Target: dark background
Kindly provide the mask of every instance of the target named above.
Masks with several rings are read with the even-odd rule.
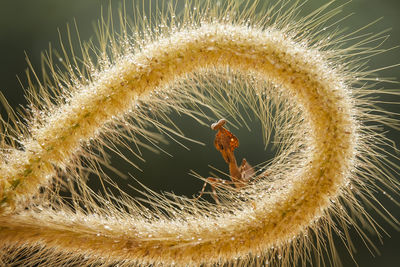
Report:
[[[24,81],[27,66],[24,53],[25,50],[36,70],[40,70],[40,53],[48,47],[50,41],[54,47],[58,48],[58,27],[62,36],[66,42],[66,23],[73,25],[73,18],[76,19],[82,40],[87,40],[95,36],[93,26],[99,17],[101,5],[108,6],[109,1],[91,0],[70,0],[66,1],[54,0],[19,0],[11,1],[1,0],[0,6],[0,89],[12,107],[24,106],[26,102],[24,98],[24,90],[17,81],[16,74]],[[117,168],[125,173],[129,173],[140,181],[156,191],[163,190],[191,196],[201,188],[202,182],[188,175],[190,168],[203,175],[207,176],[211,169],[206,165],[210,164],[220,169],[228,171],[221,157],[212,145],[214,134],[208,127],[200,126],[188,119],[173,114],[182,130],[191,137],[204,142],[206,146],[194,145],[184,141],[192,149],[189,151],[171,141],[169,146],[163,146],[173,157],[168,156],[164,153],[156,154],[143,150],[146,163],[139,163],[141,172],[116,159]],[[383,16],[381,21],[371,27],[371,31],[378,32],[391,27],[390,38],[384,45],[384,49],[400,45],[400,0],[381,0],[377,1],[363,0],[354,0],[345,7],[344,15],[355,12],[353,16],[343,22],[344,27],[356,29]],[[372,239],[380,251],[381,255],[372,256],[360,239],[353,232],[355,246],[358,250],[354,257],[360,266],[399,266],[400,256],[400,233],[388,225],[377,217],[391,238],[385,237],[382,245],[374,235]],[[237,152],[238,159],[245,157],[251,162],[259,162],[273,156],[271,151],[265,152],[263,148],[258,145],[260,138],[260,129],[258,124],[251,124],[252,131],[242,130],[235,132],[242,144]],[[395,64],[400,62],[400,49],[396,49],[373,58],[368,64],[372,69]],[[337,245],[339,250],[344,266],[355,266],[342,245]],[[312,0],[305,5],[303,15],[328,1]],[[400,81],[399,66],[382,72],[382,76],[393,77]],[[400,140],[399,132],[389,129],[388,135],[398,144]],[[396,217],[400,218],[399,207],[388,203],[389,208]],[[136,184],[132,179],[125,180],[114,178],[123,184]],[[386,108],[398,113],[398,106],[389,104]],[[113,1],[112,5],[116,11],[119,1]],[[5,118],[4,108],[0,106],[0,113]],[[390,89],[397,85],[388,85]]]

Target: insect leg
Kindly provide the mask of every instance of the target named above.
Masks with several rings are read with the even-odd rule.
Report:
[[[216,203],[219,204],[219,200],[218,200],[215,188],[220,187],[224,186],[222,185],[228,185],[226,184],[233,185],[234,183],[234,182],[218,178],[208,177],[210,178],[207,178],[198,197],[197,197],[193,200],[198,200],[204,194],[207,184],[210,184],[212,191],[213,195],[212,195]]]

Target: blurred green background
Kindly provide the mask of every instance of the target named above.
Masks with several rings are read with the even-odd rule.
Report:
[[[93,25],[99,17],[102,5],[106,7],[111,3],[105,0],[70,0],[66,1],[56,0],[0,0],[0,89],[12,107],[24,106],[26,102],[24,98],[24,89],[19,85],[16,75],[25,83],[25,71],[27,67],[24,52],[28,55],[35,69],[40,70],[40,53],[51,43],[55,48],[59,48],[57,28],[66,42],[66,23],[73,25],[73,18],[76,19],[82,40],[88,40],[95,36]],[[156,154],[143,150],[147,163],[139,163],[144,172],[138,171],[118,161],[117,166],[122,172],[129,173],[154,190],[172,191],[189,196],[196,193],[201,187],[202,183],[187,174],[191,168],[202,175],[207,176],[210,171],[209,164],[226,171],[228,171],[221,157],[213,147],[214,133],[206,127],[202,127],[187,118],[179,118],[175,113],[174,118],[179,119],[178,123],[189,136],[204,142],[207,146],[192,145],[186,142],[191,148],[190,152],[172,142],[170,146],[164,146],[175,157],[171,158],[164,153]],[[391,27],[389,40],[384,44],[383,48],[389,48],[400,45],[400,0],[354,0],[345,7],[344,15],[354,12],[356,13],[341,24],[352,29],[356,29],[381,17],[381,21],[371,27],[371,31],[378,32]],[[363,244],[361,239],[352,231],[357,252],[354,258],[360,266],[399,266],[400,258],[400,233],[377,217],[379,222],[392,238],[385,237],[383,245],[375,235],[371,237],[381,254],[373,256]],[[258,158],[265,153],[258,143],[260,139],[258,127],[255,123],[251,133],[246,130],[235,132],[242,144],[237,153],[238,160],[245,156],[250,162],[260,162],[266,158]],[[372,69],[395,64],[400,62],[400,49],[395,49],[373,58],[368,64]],[[338,242],[338,250],[344,266],[352,266],[356,265],[348,255],[344,247]],[[316,0],[311,0],[304,6],[303,15],[328,1]],[[382,76],[393,77],[400,81],[400,68],[396,67],[382,72]],[[390,138],[400,144],[400,136],[398,131],[388,129]],[[383,200],[396,217],[400,218],[399,208]],[[394,112],[399,112],[398,106],[389,104],[386,108]],[[112,6],[116,10],[120,5],[120,1],[111,1]],[[6,118],[5,110],[0,106],[0,114]],[[132,180],[122,181],[122,183],[135,184]],[[388,85],[390,89],[400,85]],[[273,157],[270,152],[267,157]],[[339,5],[345,1],[338,1]]]

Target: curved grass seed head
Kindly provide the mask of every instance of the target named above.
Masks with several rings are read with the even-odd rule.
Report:
[[[82,44],[79,59],[71,46],[72,58],[64,57],[66,72],[60,72],[50,52],[45,61],[47,72],[44,79],[30,82],[29,101],[25,126],[14,127],[2,121],[0,168],[0,262],[5,264],[92,265],[200,265],[232,263],[261,265],[266,264],[289,266],[312,262],[333,265],[340,263],[335,253],[332,232],[338,232],[351,253],[352,247],[347,228],[353,225],[364,239],[366,235],[358,225],[368,225],[375,230],[378,226],[365,210],[364,204],[380,206],[372,191],[398,191],[398,181],[390,174],[398,170],[397,165],[387,160],[385,149],[393,147],[377,125],[397,125],[389,113],[377,108],[378,101],[370,98],[381,93],[390,94],[371,81],[376,71],[363,69],[364,60],[382,51],[380,45],[385,36],[363,34],[361,30],[348,33],[335,29],[338,21],[335,17],[341,8],[326,4],[305,18],[296,17],[301,5],[296,1],[280,1],[265,8],[262,1],[232,1],[223,2],[205,1],[190,1],[178,12],[179,2],[162,3],[150,17],[134,10],[134,23],[126,14],[126,7],[120,13],[120,32],[115,32],[113,21],[100,21],[98,48],[92,42]],[[155,130],[175,140],[190,140],[168,116],[172,112],[183,114],[204,125],[223,117],[227,118],[211,126],[222,138],[232,135],[229,149],[219,149],[228,165],[234,188],[221,182],[216,186],[217,203],[178,196],[171,193],[158,194],[143,186],[148,203],[143,203],[123,192],[102,168],[113,169],[107,155],[110,150],[135,166],[135,161],[123,153],[124,149],[141,156],[132,146],[157,147],[160,139]],[[271,139],[276,145],[276,155],[272,161],[251,167],[246,161],[238,167],[232,151],[238,145],[234,135],[223,127],[226,122],[229,127],[246,126],[249,118],[257,120],[262,128],[264,141],[258,140],[263,147]],[[118,191],[118,196],[111,192],[95,193],[86,183],[89,174],[95,175]],[[379,212],[396,226],[399,222],[382,207]],[[251,169],[253,178],[243,179],[245,172]],[[246,155],[252,153],[241,146]],[[322,256],[328,252],[328,262]],[[203,175],[193,175],[204,180]]]

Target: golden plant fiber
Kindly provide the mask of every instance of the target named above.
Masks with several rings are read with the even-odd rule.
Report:
[[[261,4],[232,1],[217,6],[211,1],[193,1],[185,6],[183,14],[176,14],[173,3],[159,9],[159,15],[132,25],[121,11],[121,33],[110,33],[113,24],[102,21],[99,31],[100,49],[90,44],[82,45],[82,65],[78,60],[65,58],[67,72],[59,73],[50,54],[46,60],[50,78],[32,83],[29,98],[31,103],[26,126],[14,129],[3,121],[4,131],[0,161],[0,262],[5,264],[92,265],[189,265],[234,263],[240,265],[269,263],[284,266],[312,262],[311,252],[321,257],[328,248],[332,250],[327,265],[338,264],[333,247],[332,232],[341,227],[349,252],[352,246],[347,234],[347,227],[361,222],[376,226],[362,205],[375,201],[371,188],[380,190],[377,184],[396,192],[398,183],[382,165],[397,169],[393,164],[386,162],[382,147],[391,145],[375,125],[397,123],[386,113],[376,108],[368,96],[379,93],[375,85],[367,82],[375,71],[360,70],[363,60],[379,51],[380,34],[368,37],[346,47],[346,41],[357,38],[357,33],[321,34],[324,24],[341,10],[324,6],[304,19],[295,19],[300,5],[283,1],[274,7],[257,11]],[[220,115],[222,109],[234,117],[235,110],[228,110],[238,102],[251,108],[266,132],[265,139],[269,141],[271,127],[278,131],[281,151],[268,167],[268,175],[262,174],[239,192],[228,187],[219,189],[220,205],[173,195],[160,195],[147,188],[150,208],[123,194],[110,177],[102,178],[120,191],[121,196],[95,194],[86,184],[88,172],[104,177],[99,165],[109,166],[104,148],[114,148],[113,143],[127,146],[125,139],[136,142],[136,134],[151,140],[158,138],[144,127],[150,123],[163,131],[176,132],[152,116],[168,117],[167,112],[176,110],[200,120],[204,118],[198,106],[208,107],[213,114]],[[59,195],[60,190],[68,190],[72,196],[68,200]],[[395,225],[399,222],[385,211],[383,215]],[[12,132],[22,133],[22,138],[13,142]]]

